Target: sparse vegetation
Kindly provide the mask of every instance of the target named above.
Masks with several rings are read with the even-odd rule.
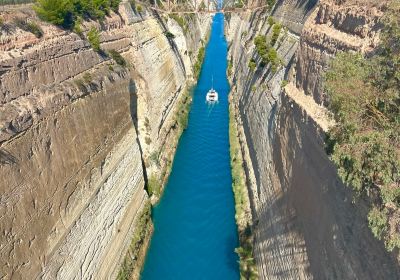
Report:
[[[145,143],[148,145],[152,144],[150,143],[152,142],[150,137],[146,136],[145,139]]]
[[[117,276],[117,280],[127,280],[131,279],[134,269],[139,267],[143,259],[139,259],[139,254],[142,249],[147,236],[151,233],[151,207],[150,202],[147,201],[145,204],[137,221],[134,233],[127,253],[122,264]]]
[[[182,17],[177,14],[170,14],[169,17],[171,18],[178,23],[178,24],[182,29],[185,33],[189,30],[188,29],[187,23],[184,17]]]
[[[155,195],[155,196],[159,197],[161,189],[161,183],[158,177],[154,174],[153,175],[152,174],[148,180],[147,191],[148,189],[149,196]]]
[[[255,60],[253,59],[250,60],[248,65],[251,72],[254,72],[255,68],[256,70],[257,65]]]
[[[123,56],[118,52],[115,50],[110,50],[108,53],[117,64],[123,67],[126,67],[127,65],[127,63]]]
[[[4,21],[2,17],[0,17],[0,27],[1,29],[4,25]]]
[[[79,35],[82,39],[83,37],[83,32],[81,28],[82,18],[80,17],[78,17],[74,23],[73,28],[72,26],[72,31]]]
[[[89,72],[85,72],[83,76],[83,80],[87,83],[91,83],[92,81],[92,76]]]
[[[275,24],[275,21],[273,17],[271,16],[269,16],[268,19],[268,23],[271,27],[272,26]]]
[[[101,51],[100,44],[100,34],[96,27],[92,27],[88,33],[87,36],[87,38],[90,44],[94,51],[99,52]]]
[[[260,35],[259,35],[255,37],[254,42],[256,47],[257,53],[261,56],[262,60],[262,64],[261,65],[262,67],[270,63],[271,63],[271,70],[272,72],[276,72],[281,64],[281,60],[278,55],[277,51],[267,42],[267,40],[266,36]]]
[[[288,83],[288,81],[286,80],[282,80],[281,84],[281,88],[287,87],[286,86]]]
[[[206,5],[205,5],[204,1],[202,1],[199,6],[199,10],[205,10],[206,9]]]
[[[400,57],[399,51],[400,31],[400,2],[392,5],[383,21],[385,27],[382,33],[382,44],[374,56],[365,59],[361,54],[347,53],[341,53],[331,62],[329,71],[325,74],[325,88],[331,101],[329,106],[335,117],[337,124],[330,132],[326,142],[327,146],[327,151],[338,168],[338,172],[344,183],[352,187],[357,195],[369,198],[371,209],[368,216],[369,225],[374,236],[384,241],[387,249],[400,248],[400,142]]]
[[[228,60],[227,73],[229,77],[232,75],[233,64],[232,59],[230,60]]]
[[[166,31],[165,34],[168,39],[174,39],[175,37],[176,36],[172,33],[168,31]]]
[[[277,0],[266,0],[267,6],[268,4],[268,9],[271,10],[274,5],[275,5],[276,1]]]
[[[194,76],[197,77],[199,76],[203,62],[205,54],[205,49],[204,47],[200,47],[197,57],[197,60],[195,64],[194,65]]]
[[[178,123],[179,127],[182,131],[186,129],[188,124],[188,118],[190,109],[191,101],[191,96],[190,94],[191,90],[187,90],[183,95],[180,100],[177,107],[176,116],[176,122]]]
[[[253,237],[251,225],[251,218],[248,193],[245,179],[245,175],[243,162],[235,119],[232,102],[230,103],[229,116],[229,130],[230,152],[231,162],[232,184],[235,201],[235,217],[238,228],[240,243],[240,247],[235,249],[235,252],[239,255],[240,261],[240,271],[241,279],[245,279],[254,280],[258,279],[258,275],[256,265],[253,256]]]
[[[274,46],[278,39],[282,28],[282,25],[278,23],[276,23],[273,25],[273,29],[272,34],[273,32],[271,39],[271,45]]]
[[[25,20],[19,18],[15,20],[16,25],[21,29],[27,32],[29,32],[33,34],[38,38],[40,38],[44,35],[43,31],[40,26],[33,22],[29,22]]]

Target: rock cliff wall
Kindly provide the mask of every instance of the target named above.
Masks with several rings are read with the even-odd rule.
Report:
[[[0,31],[0,226],[0,279],[106,279],[115,278],[132,238],[138,216],[148,199],[145,187],[147,180],[145,162],[151,152],[163,146],[164,153],[174,154],[175,142],[169,143],[169,138],[178,139],[175,117],[176,105],[193,80],[192,69],[198,49],[204,40],[210,25],[211,16],[196,16],[186,19],[189,27],[187,34],[173,20],[145,11],[141,14],[135,13],[126,1],[119,6],[119,15],[113,14],[102,23],[84,22],[82,26],[84,34],[94,25],[100,30],[101,48],[105,51],[116,50],[126,59],[127,67],[118,66],[110,57],[95,52],[86,40],[75,34],[39,21],[35,16],[30,6],[22,6],[0,12],[4,22]],[[35,22],[43,29],[44,35],[41,39],[15,26],[14,21],[16,17]],[[168,29],[175,34],[175,39],[168,39],[165,33]]]
[[[272,29],[268,22],[269,13],[260,11],[227,17],[226,32],[230,46],[228,59],[232,62],[232,94],[243,154],[247,171],[247,178],[254,221],[253,230],[255,236],[254,253],[260,279],[398,279],[400,275],[399,264],[395,255],[386,252],[382,243],[374,239],[368,227],[366,217],[366,202],[361,201],[353,202],[352,192],[341,184],[335,169],[324,151],[324,134],[333,123],[326,109],[318,104],[326,100],[321,89],[322,74],[330,57],[340,50],[372,51],[377,42],[379,27],[377,20],[382,13],[382,3],[376,4],[372,1],[363,2],[350,0],[345,1],[325,0],[320,2],[295,0],[291,1],[278,1],[271,14],[276,21],[280,21],[287,29],[282,31],[274,47],[284,64],[274,73],[268,65],[263,68],[253,42],[256,35],[272,36]],[[253,71],[248,65],[252,58],[257,64]]]

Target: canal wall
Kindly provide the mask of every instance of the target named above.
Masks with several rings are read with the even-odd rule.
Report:
[[[354,50],[370,53],[377,45],[379,34],[378,20],[382,13],[382,8],[386,2],[348,0],[342,1],[326,0],[320,1],[280,0],[271,11],[256,11],[226,16],[226,34],[229,44],[228,60],[231,66],[229,70],[232,89],[231,94],[246,172],[249,194],[253,214],[254,254],[260,279],[398,279],[400,275],[397,253],[387,253],[382,242],[374,238],[367,224],[367,202],[360,199],[355,200],[352,192],[342,184],[333,165],[326,154],[324,147],[325,134],[333,124],[329,112],[321,104],[327,102],[321,84],[323,73],[330,58],[339,51]],[[271,39],[273,32],[270,17],[284,26],[274,47],[283,64],[275,71],[268,65],[263,68],[253,40],[258,35],[266,35]]]
[[[81,23],[82,36],[40,21],[34,13],[30,5],[4,8],[0,13],[3,22],[0,27],[0,198],[0,279],[104,279],[115,278],[130,246],[132,238],[141,222],[140,213],[149,200],[147,191],[148,179],[152,174],[159,177],[173,155],[182,128],[176,116],[190,84],[194,82],[193,69],[198,50],[204,43],[211,21],[211,15],[185,16],[182,27],[174,19],[154,14],[145,9],[140,13],[133,10],[127,0],[120,3],[118,15],[112,12],[102,23],[87,21]],[[100,47],[105,52],[114,50],[121,54],[127,65],[120,66],[109,56],[94,51],[85,37],[93,26],[100,31]],[[41,39],[15,25],[16,18],[34,22],[44,31]],[[167,37],[167,31],[176,37]]]

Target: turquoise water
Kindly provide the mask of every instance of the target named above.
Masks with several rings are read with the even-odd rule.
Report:
[[[229,85],[226,77],[227,57],[227,45],[224,35],[224,21],[223,14],[216,14],[213,21],[210,40],[206,48],[206,53],[204,62],[197,86],[194,90],[193,102],[190,114],[188,127],[180,139],[169,180],[160,203],[153,209],[154,232],[141,277],[142,280],[163,279],[239,279],[238,256],[233,252],[238,245],[238,238],[234,215],[234,201],[231,183],[228,126],[228,101]],[[219,103],[213,106],[205,104],[205,94],[210,88],[214,76],[214,87],[219,94]]]

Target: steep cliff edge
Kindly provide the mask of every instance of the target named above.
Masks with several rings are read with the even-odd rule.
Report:
[[[253,215],[254,253],[260,279],[399,279],[400,272],[396,253],[388,253],[381,242],[374,238],[368,227],[366,216],[368,212],[366,202],[359,200],[353,203],[353,194],[341,182],[324,149],[325,132],[332,124],[329,114],[325,108],[319,105],[326,100],[321,87],[322,73],[331,57],[340,50],[373,51],[379,37],[379,27],[378,19],[382,14],[382,3],[377,4],[372,1],[337,1],[331,0],[317,1],[278,1],[269,20],[269,13],[260,11],[227,17],[227,37],[230,43],[229,58],[231,65],[232,99],[245,166]],[[270,41],[274,34],[274,24],[277,20],[284,26],[272,48],[276,50],[282,65],[275,71],[266,62],[253,42],[257,35],[265,35]]]
[[[0,278],[9,279],[102,279],[115,278],[130,244],[143,208],[149,199],[145,189],[148,172],[158,172],[173,153],[181,129],[176,118],[178,106],[193,80],[192,70],[198,50],[202,45],[210,25],[210,15],[186,18],[189,28],[187,33],[174,21],[146,11],[135,13],[126,1],[119,6],[119,15],[113,13],[101,24],[94,22],[83,22],[82,27],[84,33],[94,26],[100,30],[101,48],[105,51],[115,50],[123,56],[128,66],[120,66],[109,57],[92,49],[88,41],[75,34],[42,22],[37,19],[29,5],[0,12],[2,18],[0,48],[0,193],[1,232],[0,237]],[[15,25],[15,17],[37,23],[43,31],[43,37],[39,38]],[[147,170],[146,163],[153,151],[160,151],[158,167]],[[166,36],[167,29],[175,34],[175,40]]]

